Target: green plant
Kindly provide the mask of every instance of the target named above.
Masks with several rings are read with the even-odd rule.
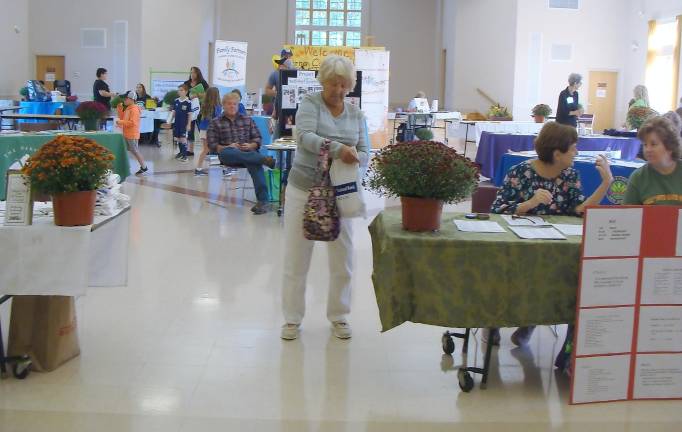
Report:
[[[547,117],[552,114],[552,110],[551,107],[545,104],[538,104],[532,108],[532,115],[537,116]]]
[[[80,103],[76,109],[76,113],[80,119],[84,121],[104,119],[109,111],[108,107],[103,104],[99,102],[91,101],[87,101]]]
[[[490,107],[488,114],[489,117],[507,118],[511,117],[509,113],[507,108],[502,106],[499,104],[495,104]]]
[[[455,203],[468,197],[477,185],[479,177],[479,167],[469,159],[459,154],[453,149],[441,143],[432,141],[418,141],[414,142],[401,142],[383,148],[373,159],[363,184],[376,193],[391,197],[401,197],[432,198],[448,203]]]
[[[112,109],[116,109],[116,108],[119,104],[124,102],[124,98],[120,95],[117,95],[111,99],[110,104],[110,105]]]
[[[164,95],[163,102],[164,105],[173,105],[174,101],[178,98],[178,94],[177,90],[173,90],[169,91]]]
[[[419,140],[424,141],[428,141],[432,140],[434,136],[433,131],[429,128],[423,127],[421,128],[420,128],[415,131],[415,135]]]
[[[647,107],[637,106],[632,106],[628,111],[626,119],[627,126],[631,129],[638,129],[649,119],[658,115],[658,112],[652,109]]]
[[[92,140],[81,136],[69,136],[63,135],[57,137],[44,145],[31,155],[22,169],[23,174],[30,178],[32,187],[42,194],[49,194],[95,190],[103,185],[106,172],[111,169],[114,157],[111,151]]]
[[[19,93],[24,98],[28,96],[28,87],[25,86],[20,88]]]

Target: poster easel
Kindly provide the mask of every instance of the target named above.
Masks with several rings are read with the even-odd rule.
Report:
[[[682,208],[669,206],[613,206],[588,208],[585,217],[580,283],[578,292],[575,337],[572,362],[571,404],[633,400],[682,399]]]

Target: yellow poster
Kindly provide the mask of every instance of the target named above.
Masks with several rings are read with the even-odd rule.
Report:
[[[317,46],[289,45],[285,45],[284,47],[291,50],[293,54],[291,59],[297,69],[304,70],[318,70],[325,57],[329,55],[339,55],[347,57],[354,62],[355,54],[355,47],[349,47]]]

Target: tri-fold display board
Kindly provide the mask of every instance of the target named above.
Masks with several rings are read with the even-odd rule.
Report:
[[[295,119],[298,105],[305,95],[321,91],[323,86],[318,82],[317,77],[318,71],[314,70],[309,71],[303,70],[281,70],[280,75],[279,86],[276,91],[278,95],[276,109],[278,117],[279,133],[280,136],[292,136],[292,127],[295,126]],[[362,109],[361,99],[362,91],[362,71],[357,71],[357,79],[355,87],[346,97],[346,101]]]
[[[585,215],[580,284],[578,295],[571,393],[571,404],[628,400],[665,399],[682,399],[682,208],[668,206],[616,206],[589,208]]]

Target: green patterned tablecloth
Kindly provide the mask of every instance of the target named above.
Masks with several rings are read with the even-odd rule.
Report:
[[[6,172],[12,164],[26,155],[31,155],[44,144],[53,139],[55,135],[51,134],[29,133],[31,134],[4,135],[0,135],[0,200],[5,200],[5,192]],[[122,182],[130,175],[130,168],[125,141],[120,133],[96,132],[98,133],[73,133],[73,135],[79,135],[92,139],[110,150],[114,154],[113,171],[120,175]]]
[[[508,233],[467,233],[458,231],[452,220],[465,218],[463,214],[444,214],[440,233],[410,233],[402,229],[400,209],[390,209],[379,214],[369,227],[373,245],[374,270],[372,275],[383,331],[388,330],[407,321],[456,328],[510,327],[535,324],[573,323],[578,280],[581,237],[573,236],[565,240],[522,240],[510,231],[502,218],[491,214],[491,219],[507,229]],[[549,222],[579,224],[582,220],[572,217],[548,217]]]

